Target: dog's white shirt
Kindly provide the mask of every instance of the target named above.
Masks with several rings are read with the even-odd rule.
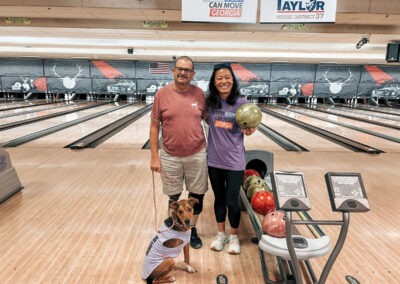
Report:
[[[142,271],[142,279],[147,279],[154,269],[166,258],[175,258],[179,255],[183,248],[190,240],[191,230],[184,232],[176,231],[172,229],[167,231],[168,227],[164,224],[159,231],[163,231],[161,233],[157,233],[152,240],[147,248]],[[177,239],[183,240],[183,243],[173,248],[168,248],[162,245],[164,242],[171,239]]]

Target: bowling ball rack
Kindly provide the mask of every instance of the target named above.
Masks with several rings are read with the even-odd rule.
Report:
[[[265,283],[272,284],[292,284],[296,283],[295,277],[293,273],[294,269],[286,243],[286,238],[277,238],[269,236],[263,233],[261,224],[258,215],[254,210],[248,200],[242,187],[240,190],[240,198],[248,214],[258,240],[259,252],[263,276]],[[319,257],[328,254],[331,249],[330,240],[317,225],[310,225],[308,228],[315,238],[305,238],[299,235],[293,235],[294,240],[298,242],[299,248],[296,248],[297,260],[304,262],[311,279],[315,284],[318,281],[313,269],[309,261],[309,258]],[[269,278],[268,273],[268,268],[266,262],[264,253],[268,253],[275,256],[278,266],[281,279],[280,281],[275,281]],[[299,211],[298,214],[302,220],[310,220],[311,218],[307,212]],[[306,241],[308,245],[307,249],[301,248],[302,242]]]
[[[329,172],[324,175],[333,212],[342,212],[342,220],[313,220],[307,212],[311,207],[304,179],[304,174],[299,172],[273,171],[273,152],[255,150],[245,151],[246,169],[253,169],[259,172],[264,181],[274,194],[275,208],[285,212],[285,238],[276,238],[263,233],[259,217],[250,204],[243,187],[241,187],[238,202],[240,209],[247,212],[256,234],[264,280],[269,284],[302,284],[307,272],[313,283],[324,284],[344,244],[348,230],[350,217],[350,212],[369,212],[370,207],[362,179],[361,174],[357,173]],[[269,279],[264,253],[268,253],[275,256],[281,277],[279,281]],[[329,237],[320,229],[319,225],[333,225],[341,227],[337,241],[332,251]],[[331,251],[318,280],[308,259],[326,255]],[[315,238],[307,238],[300,235],[292,235],[292,225],[306,225]],[[301,220],[293,220],[292,215],[295,211]],[[305,268],[300,271],[300,262],[304,262]]]

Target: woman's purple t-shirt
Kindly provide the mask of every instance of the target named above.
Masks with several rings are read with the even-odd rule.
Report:
[[[217,109],[208,107],[209,119],[209,130],[207,151],[208,155],[208,166],[222,169],[233,170],[245,170],[245,160],[244,137],[241,129],[236,122],[235,115],[237,109],[243,104],[248,103],[246,99],[238,96],[234,105],[229,105],[226,101],[221,99],[221,108]]]

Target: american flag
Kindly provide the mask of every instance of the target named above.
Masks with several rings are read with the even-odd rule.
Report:
[[[170,68],[169,63],[157,63],[151,62],[153,63],[149,63],[149,73],[152,74],[169,74],[170,70]]]

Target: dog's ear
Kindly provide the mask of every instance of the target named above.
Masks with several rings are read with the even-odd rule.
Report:
[[[170,207],[171,209],[176,210],[177,209],[179,205],[177,201],[173,201],[172,203],[171,201]]]
[[[189,203],[191,207],[193,207],[195,203],[199,203],[199,200],[195,198],[191,197],[188,199],[188,203]]]

